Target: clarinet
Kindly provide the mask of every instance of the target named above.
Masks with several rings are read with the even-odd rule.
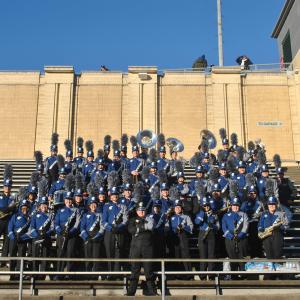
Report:
[[[239,252],[238,245],[238,237],[239,229],[243,221],[243,220],[242,216],[238,222],[236,220],[235,223],[234,234],[235,248],[235,252],[237,253]]]
[[[27,222],[21,227],[17,229],[16,233],[16,237],[17,241],[20,241],[21,237],[26,231],[28,228],[30,224],[30,217],[28,216],[26,216],[27,220]]]
[[[155,227],[155,229],[159,229],[159,227],[163,224],[164,220],[165,213],[164,215],[163,213],[160,217],[160,218]]]
[[[155,186],[159,183],[159,179],[157,179],[152,185],[149,189],[150,194],[151,192]]]
[[[113,227],[116,227],[119,223],[120,225],[121,220],[123,216],[122,208],[119,213],[115,217],[113,223],[112,222]],[[115,234],[115,248],[118,249],[120,248],[120,239],[119,241],[120,235],[118,234],[119,233]]]
[[[165,220],[165,218],[169,218],[169,217],[173,212],[174,214],[174,208],[172,207],[170,207],[167,211],[166,213],[162,214],[155,228],[155,229],[159,229],[159,228],[163,223]]]
[[[94,232],[96,228],[100,225],[100,215],[99,213],[95,221],[92,225],[89,230],[89,236],[92,238],[97,234]]]
[[[115,225],[119,225],[123,216],[122,208],[117,215],[116,215],[112,224]]]
[[[144,160],[140,159],[140,163],[139,164],[134,171],[135,172],[139,172],[140,169],[143,165],[143,161]],[[133,177],[134,183],[137,183],[138,181],[138,175],[134,175]]]
[[[63,235],[66,236],[68,235],[69,231],[69,227],[71,226],[71,222],[72,222],[76,215],[77,210],[75,210],[71,216],[69,218],[66,224],[65,225],[63,232]]]
[[[178,232],[181,233],[182,233],[184,229],[183,229],[186,222],[186,221],[183,217],[183,219],[179,225],[177,227]]]
[[[166,164],[163,169],[164,170],[166,171],[169,166],[169,161],[167,159],[166,162],[167,160]]]
[[[136,169],[133,171],[138,172],[139,172],[139,170],[143,165],[143,161],[144,160],[140,159],[140,162]]]
[[[34,241],[35,244],[39,244],[44,242],[45,240],[45,236],[47,231],[49,230],[54,217],[54,214],[51,212],[50,211],[48,219],[44,222],[44,224],[39,227],[38,232],[41,238],[38,240]]]
[[[65,249],[67,245],[67,241],[69,232],[69,228],[71,225],[71,223],[76,216],[76,214],[77,210],[75,210],[71,216],[69,218],[66,224],[65,225],[62,235],[63,235],[62,249],[61,253],[61,257],[63,257],[64,253],[66,249]]]
[[[44,237],[46,233],[49,229],[51,225],[54,215],[53,213],[49,213],[49,217],[48,218],[44,223],[38,230],[39,233],[41,237]]]
[[[212,229],[211,224],[208,219],[208,215],[206,213],[207,223],[208,225],[206,229],[202,238],[202,241],[205,241],[208,235]]]
[[[255,221],[255,219],[259,218],[261,214],[260,212],[261,208],[261,206],[258,206],[258,207],[254,213],[251,217],[250,223],[251,222]]]

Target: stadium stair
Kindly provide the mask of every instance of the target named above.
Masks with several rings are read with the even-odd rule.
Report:
[[[33,160],[0,160],[0,190],[2,190],[3,186],[3,173],[5,164],[11,164],[13,168],[13,182],[12,193],[17,193],[19,190],[20,186],[23,186],[28,184],[32,173],[35,169],[35,161]]]

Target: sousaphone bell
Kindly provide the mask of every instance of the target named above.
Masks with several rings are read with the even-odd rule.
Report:
[[[170,150],[177,152],[182,152],[184,150],[184,146],[182,142],[179,140],[175,138],[171,138],[173,137],[169,138],[166,141],[167,146],[171,149]]]
[[[136,137],[137,139],[138,144],[143,148],[152,148],[157,142],[157,135],[153,132],[150,130],[143,130],[138,132]]]
[[[217,145],[217,141],[215,137],[212,132],[206,129],[200,132],[200,136],[203,142],[206,142],[209,149],[214,149]]]

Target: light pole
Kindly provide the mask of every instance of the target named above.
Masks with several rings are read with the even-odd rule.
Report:
[[[222,13],[221,4],[221,0],[217,0],[217,6],[218,24],[218,44],[219,62],[219,66],[223,66],[223,42],[222,25]]]

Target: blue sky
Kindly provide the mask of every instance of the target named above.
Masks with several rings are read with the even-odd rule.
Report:
[[[102,63],[114,70],[121,70],[126,71],[129,65],[152,65],[157,66],[161,69],[190,67],[195,59],[205,53],[209,64],[218,64],[216,0],[71,0],[1,0],[0,5],[0,70],[42,70],[44,65],[73,65],[78,73],[83,70],[97,70]],[[234,65],[236,57],[242,54],[247,54],[254,63],[279,63],[279,57],[276,40],[270,37],[285,0],[223,0],[224,65]]]

